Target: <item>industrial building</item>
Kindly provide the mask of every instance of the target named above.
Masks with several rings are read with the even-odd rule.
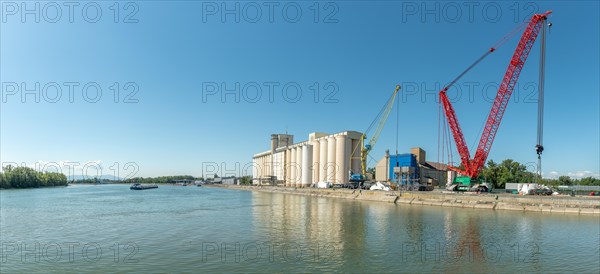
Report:
[[[296,187],[308,187],[319,182],[348,183],[351,173],[361,173],[362,133],[354,131],[346,131],[334,134],[314,132],[310,134],[307,141],[293,143],[293,135],[283,134],[271,134],[271,150],[253,155],[253,185],[282,185]]]
[[[396,155],[390,155],[389,149],[376,166],[375,173],[377,181],[405,184],[417,183],[425,185],[439,186],[447,184],[449,175],[451,180],[453,175],[447,170],[447,165],[440,163],[426,161],[426,152],[419,147],[411,148],[411,153],[400,154]]]

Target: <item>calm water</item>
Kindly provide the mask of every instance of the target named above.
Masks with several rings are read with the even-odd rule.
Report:
[[[596,216],[558,215],[396,205],[372,202],[359,202],[336,199],[209,188],[160,186],[157,190],[131,191],[124,184],[23,190],[0,190],[0,210],[1,272],[144,272],[305,272],[328,271],[353,272],[513,272],[600,273],[600,219]]]

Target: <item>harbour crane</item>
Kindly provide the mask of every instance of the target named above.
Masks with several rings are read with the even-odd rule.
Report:
[[[372,135],[367,144],[359,148],[358,146],[353,148],[353,153],[350,155],[355,155],[354,152],[357,149],[361,149],[360,159],[361,161],[361,174],[351,174],[350,179],[351,182],[356,182],[361,183],[366,180],[367,168],[367,159],[368,155],[373,148],[376,144],[379,137],[393,108],[393,106],[401,86],[397,85],[394,91],[388,100],[382,108],[376,117],[372,122],[366,131],[362,134],[361,139],[362,144],[366,139],[367,135],[375,126],[375,129]]]
[[[454,182],[456,190],[468,190],[472,188],[472,183],[479,175],[482,170],[487,158],[509,100],[522,69],[534,43],[541,29],[545,28],[545,23],[551,11],[548,11],[542,14],[534,14],[526,27],[516,48],[492,105],[478,145],[474,158],[471,159],[469,151],[455,112],[453,107],[446,93],[448,89],[470,70],[496,49],[510,38],[509,34],[499,41],[495,46],[491,48],[482,56],[439,92],[439,97],[461,159],[462,169],[455,167],[449,167],[449,169],[456,171],[462,175],[456,178]],[[543,81],[543,66],[545,50],[545,46],[544,35],[542,35],[542,41],[540,65],[540,81]],[[541,143],[540,128],[540,123],[538,120],[538,142],[536,150],[540,156],[543,149]],[[543,95],[543,82],[539,84]]]

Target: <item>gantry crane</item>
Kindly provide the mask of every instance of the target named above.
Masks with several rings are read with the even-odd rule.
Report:
[[[386,103],[382,108],[376,117],[372,122],[367,130],[362,134],[361,139],[362,144],[366,139],[367,135],[375,125],[377,125],[368,143],[363,146],[359,148],[358,146],[353,148],[353,153],[350,155],[354,155],[354,150],[361,149],[360,159],[361,161],[361,174],[357,174],[355,173],[350,176],[350,182],[362,182],[366,180],[367,168],[367,158],[369,153],[374,147],[378,139],[393,108],[394,103],[401,86],[397,85],[394,92]],[[357,172],[353,170],[352,172]]]
[[[524,64],[541,29],[545,27],[545,22],[551,11],[548,11],[542,14],[537,14],[533,15],[520,40],[509,64],[501,84],[494,100],[479,142],[474,158],[470,159],[470,154],[463,134],[454,110],[446,94],[449,87],[450,87],[489,54],[495,51],[496,47],[493,47],[462,73],[447,86],[439,92],[440,101],[442,105],[458,151],[459,152],[463,169],[452,167],[448,167],[464,175],[456,178],[455,182],[458,183],[457,190],[466,190],[471,188],[472,183],[472,179],[476,179],[480,173],[485,163],[509,100]],[[541,140],[538,140],[538,145],[537,150],[539,155],[543,149],[541,145]],[[540,73],[543,74],[543,65],[540,65]],[[502,44],[507,41],[503,37]],[[544,41],[542,41],[542,50],[544,47]],[[543,76],[541,76],[539,81],[543,81]],[[545,59],[542,55],[541,62]],[[543,83],[539,84],[543,87]]]

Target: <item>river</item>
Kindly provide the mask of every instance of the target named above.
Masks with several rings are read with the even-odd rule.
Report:
[[[187,186],[161,186],[157,189],[133,191],[125,185],[80,185],[67,187],[0,191],[0,273],[93,272],[296,272],[400,272],[404,273],[427,272],[515,272],[600,273],[600,220],[598,216],[570,215],[401,205],[285,194]]]

